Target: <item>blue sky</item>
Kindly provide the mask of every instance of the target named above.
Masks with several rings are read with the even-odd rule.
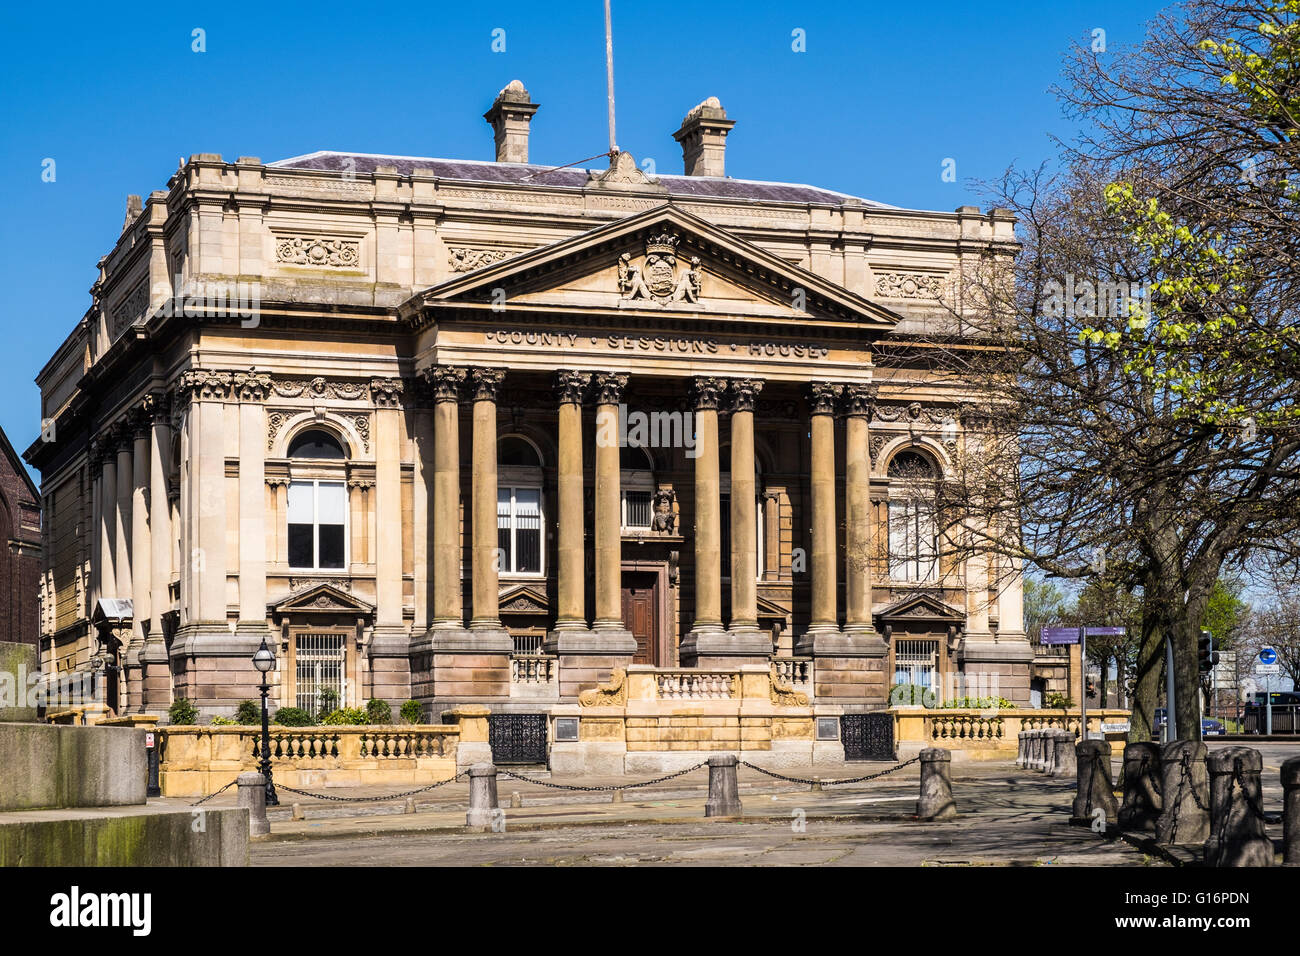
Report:
[[[0,319],[7,335],[0,357],[0,423],[20,452],[39,434],[39,403],[33,378],[88,306],[98,258],[109,252],[120,231],[127,194],[163,188],[179,157],[201,152],[276,160],[320,149],[490,160],[493,140],[482,115],[501,86],[519,77],[542,106],[533,123],[531,160],[559,166],[606,149],[603,15],[601,2],[440,4],[318,3],[202,5],[10,4],[0,16],[0,84],[6,115],[0,127],[0,165],[4,186]],[[1054,153],[1047,134],[1072,134],[1047,88],[1058,78],[1062,51],[1101,27],[1110,47],[1140,41],[1145,22],[1164,4],[1139,0],[1055,3],[707,3],[680,5],[613,0],[619,145],[664,173],[681,173],[680,149],[671,137],[686,111],[708,95],[718,96],[737,125],[728,141],[727,172],[736,177],[811,183],[898,205],[948,210],[980,200],[971,181],[994,177],[1009,164],[1034,165]],[[953,158],[958,182],[942,181],[942,163]],[[195,28],[205,30],[206,52],[191,51]],[[42,163],[55,159],[55,182],[42,182]],[[495,29],[505,30],[505,52],[491,51]],[[795,29],[804,30],[806,53],[791,50]]]

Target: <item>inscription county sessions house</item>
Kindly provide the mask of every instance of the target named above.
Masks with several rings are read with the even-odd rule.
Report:
[[[963,273],[982,257],[1014,254],[1013,222],[1002,210],[908,211],[810,186],[726,178],[723,153],[733,122],[714,98],[689,111],[675,137],[684,147],[685,175],[648,178],[626,151],[613,154],[608,170],[554,169],[528,162],[528,127],[538,107],[517,80],[501,92],[485,117],[496,132],[496,162],[321,152],[271,163],[196,154],[143,203],[133,197],[120,241],[102,261],[90,310],[38,376],[49,436],[26,453],[43,477],[42,653],[47,673],[97,668],[110,675],[110,707],[161,712],[175,695],[193,699],[205,715],[227,714],[256,691],[250,656],[264,637],[278,650],[277,703],[305,707],[416,697],[429,709],[473,700],[499,711],[534,712],[569,702],[628,663],[702,668],[771,662],[781,678],[846,711],[881,709],[893,683],[938,685],[946,674],[997,675],[999,694],[1027,703],[1032,675],[1018,573],[990,555],[944,558],[926,495],[969,444],[962,394],[901,354],[915,334],[947,320]]]

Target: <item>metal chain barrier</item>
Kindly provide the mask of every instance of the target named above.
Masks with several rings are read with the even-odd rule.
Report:
[[[210,794],[191,804],[191,806],[198,806],[212,799],[237,783],[237,779],[231,781],[218,790]]]
[[[468,775],[468,771],[463,771],[453,777],[419,788],[398,793],[365,797],[347,797],[328,794],[314,793],[298,789],[281,784],[274,784],[277,791],[282,790],[291,793],[323,800],[347,803],[357,803],[387,801],[398,799],[429,791],[456,781]]]
[[[691,767],[653,779],[633,784],[610,785],[604,786],[588,786],[561,784],[530,778],[498,767],[497,774],[540,786],[555,789],[586,792],[607,792],[628,790],[641,788],[683,776],[700,769],[708,765],[706,761]]]
[[[789,782],[812,786],[818,785],[829,786],[859,783],[878,778],[895,772],[912,764],[919,762],[920,755],[881,771],[853,778],[839,779],[810,779],[787,776],[758,766],[743,760],[737,761],[740,765],[774,778]]]

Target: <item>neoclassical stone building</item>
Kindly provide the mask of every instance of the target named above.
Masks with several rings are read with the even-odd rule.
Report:
[[[773,662],[781,677],[850,712],[884,708],[892,684],[940,685],[947,674],[994,675],[1002,696],[1028,701],[1031,662],[1016,571],[985,555],[946,556],[924,501],[970,442],[962,410],[972,397],[929,373],[914,337],[949,320],[963,273],[978,260],[1014,253],[1012,219],[966,206],[948,214],[901,209],[810,186],[726,178],[723,157],[733,122],[713,99],[688,112],[678,132],[686,173],[648,178],[627,152],[613,154],[608,169],[553,168],[528,162],[528,129],[538,107],[517,81],[500,93],[486,117],[495,132],[496,162],[319,152],[276,162],[195,154],[143,202],[133,196],[119,242],[101,261],[91,307],[39,375],[47,437],[26,452],[41,474],[45,520],[40,649],[48,673],[107,668],[114,710],[159,712],[183,695],[211,717],[256,694],[250,655],[265,637],[278,653],[277,702],[309,709],[413,697],[429,707],[478,701],[498,712],[546,712],[630,663],[701,669]]]

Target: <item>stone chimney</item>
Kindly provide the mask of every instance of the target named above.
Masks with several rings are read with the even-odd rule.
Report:
[[[682,145],[685,171],[686,176],[725,177],[725,140],[735,122],[728,119],[725,110],[716,97],[709,97],[690,111],[673,137]]]
[[[491,108],[483,115],[495,131],[496,162],[528,163],[528,149],[529,127],[533,115],[539,108],[538,104],[532,103],[528,92],[519,79],[510,82],[497,96]]]

